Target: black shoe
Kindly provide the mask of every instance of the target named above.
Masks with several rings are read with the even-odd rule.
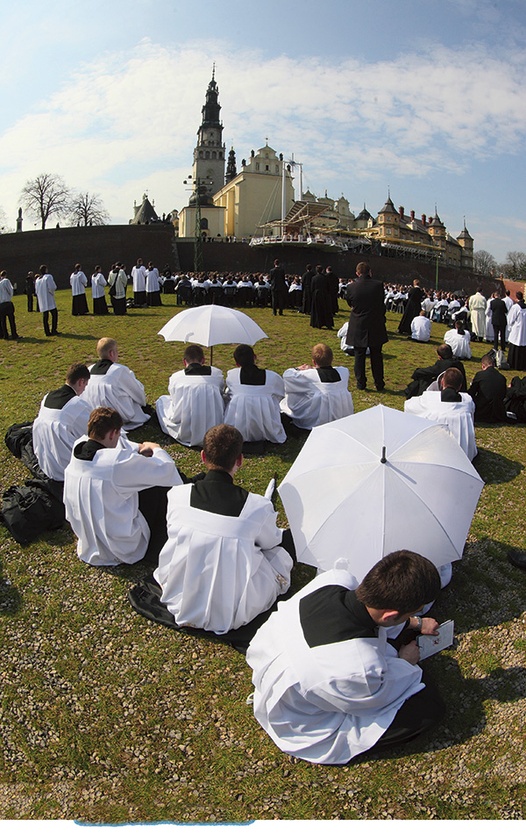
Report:
[[[52,331],[51,334],[53,336],[57,336],[61,335],[61,333],[55,330],[56,331]]]

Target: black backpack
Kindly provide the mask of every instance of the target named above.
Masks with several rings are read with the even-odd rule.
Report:
[[[60,528],[65,523],[65,509],[62,501],[54,490],[50,492],[49,479],[43,481],[36,479],[32,479],[20,486],[13,486],[3,493],[0,519],[16,541],[22,545],[28,545],[39,537],[43,532]],[[59,485],[57,481],[52,485]]]

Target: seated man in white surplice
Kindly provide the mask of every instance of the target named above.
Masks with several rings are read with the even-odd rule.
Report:
[[[90,367],[90,379],[82,397],[90,404],[92,409],[102,406],[110,408],[118,412],[123,420],[123,428],[128,431],[138,428],[150,420],[150,414],[145,411],[146,405],[146,396],[144,386],[137,378],[130,368],[118,362],[119,356],[117,341],[109,337],[102,337],[97,344],[98,361]]]
[[[280,401],[284,396],[284,386],[282,377],[273,371],[257,368],[256,357],[252,347],[241,343],[234,352],[234,357],[237,367],[228,371],[226,379],[227,394],[230,398],[225,414],[224,422],[237,428],[245,441],[251,442],[264,441],[279,444],[286,440],[286,434],[280,418]]]
[[[65,384],[60,388],[49,392],[42,400],[39,413],[34,422],[32,434],[34,451],[40,468],[49,478],[60,482],[64,482],[64,471],[69,463],[74,444],[86,432],[91,409],[90,405],[82,397],[91,375],[84,364],[72,364],[67,372]]]
[[[169,395],[160,396],[156,403],[156,410],[160,426],[164,432],[186,446],[201,446],[206,432],[213,426],[223,422],[225,404],[224,399],[225,385],[223,375],[220,369],[206,365],[203,350],[199,345],[189,345],[185,351],[183,360],[184,368],[172,374],[169,381]]]
[[[418,415],[445,427],[457,441],[471,461],[478,454],[475,440],[474,416],[475,406],[473,398],[466,393],[459,393],[463,383],[462,373],[456,368],[451,367],[445,370],[440,376],[438,382],[438,390],[426,390],[421,396],[413,397],[404,403],[404,411]]]
[[[291,368],[284,371],[285,397],[281,403],[281,411],[290,417],[296,427],[308,430],[328,422],[353,414],[353,399],[348,389],[349,371],[346,367],[332,367],[333,351],[325,344],[321,343],[314,346],[312,352],[312,366],[305,364],[297,368]]]
[[[159,564],[153,575],[162,590],[161,601],[173,616],[177,625],[203,629],[219,635],[247,624],[272,606],[278,597],[289,589],[293,559],[283,546],[284,532],[276,525],[277,515],[270,499],[250,492],[234,484],[233,477],[243,463],[241,434],[234,427],[222,424],[209,430],[205,436],[201,458],[208,470],[205,478],[191,486],[174,487],[169,491],[167,517],[168,539],[159,556]]]

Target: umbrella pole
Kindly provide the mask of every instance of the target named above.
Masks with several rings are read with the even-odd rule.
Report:
[[[213,362],[213,346],[211,346],[210,351],[210,366],[212,366]]]

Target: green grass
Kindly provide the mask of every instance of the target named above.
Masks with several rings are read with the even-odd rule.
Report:
[[[255,721],[245,700],[251,689],[250,673],[242,656],[226,646],[178,634],[140,618],[127,603],[127,590],[153,568],[144,563],[114,572],[87,567],[76,558],[74,537],[66,527],[23,549],[0,527],[0,650],[2,673],[0,712],[0,818],[77,819],[90,822],[167,821],[238,822],[265,819],[522,819],[525,799],[524,732],[525,706],[524,573],[506,562],[509,547],[526,548],[523,514],[525,499],[525,432],[522,426],[477,427],[478,470],[486,483],[473,521],[463,560],[456,564],[453,580],[434,606],[437,619],[455,618],[459,646],[428,663],[450,712],[434,733],[385,757],[364,756],[346,768],[312,766],[281,754]],[[165,342],[156,333],[178,310],[173,304],[156,310],[130,311],[126,318],[71,318],[69,292],[58,292],[60,337],[45,339],[39,314],[25,312],[25,297],[14,298],[21,343],[0,342],[1,435],[11,423],[34,419],[44,392],[59,386],[71,361],[94,362],[96,340],[106,333],[118,339],[122,361],[145,383],[149,403],[167,391],[168,376],[181,366],[183,344]],[[387,392],[353,391],[352,360],[340,352],[335,332],[348,317],[343,301],[332,332],[311,329],[306,318],[295,311],[275,319],[270,310],[248,310],[270,337],[255,345],[260,364],[278,371],[308,361],[311,345],[324,340],[335,350],[336,363],[349,366],[356,412],[380,403],[402,410],[404,388],[414,367],[431,364],[446,328],[434,324],[430,344],[418,346],[396,334],[399,316],[388,314],[389,342],[385,349]],[[272,474],[282,479],[305,441],[301,435],[280,446],[269,446],[265,456],[248,456],[237,478],[249,490],[263,492]],[[185,473],[200,471],[199,456],[147,427],[131,435],[139,441],[152,437],[168,449]],[[0,489],[27,480],[27,470],[3,447]],[[214,363],[225,371],[233,366],[232,346],[214,347]],[[469,380],[478,369],[487,345],[473,344],[474,360],[465,364]],[[292,584],[297,589],[312,577],[311,568],[298,566]],[[280,524],[287,524],[278,500]]]

